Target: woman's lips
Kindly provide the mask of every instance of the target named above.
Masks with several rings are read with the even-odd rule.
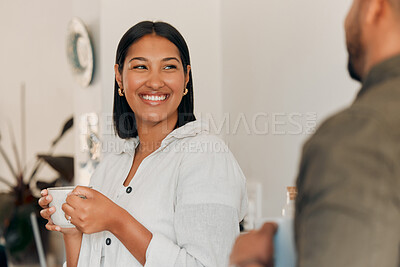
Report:
[[[169,98],[169,94],[139,94],[140,98],[146,103],[153,105],[161,104]]]

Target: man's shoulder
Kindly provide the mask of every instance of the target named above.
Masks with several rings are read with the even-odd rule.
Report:
[[[380,120],[389,126],[392,133],[398,137],[400,137],[400,77],[395,78],[391,79],[373,86],[364,93],[360,95],[352,105],[353,109],[368,110],[372,113],[374,117],[379,117]]]
[[[345,140],[354,139],[354,140],[367,139],[372,136],[376,136],[382,134],[388,134],[388,129],[389,125],[383,116],[373,108],[353,104],[349,107],[339,112],[325,120],[318,128],[315,134],[308,140],[307,144],[317,142],[325,146],[337,145],[341,143]]]
[[[357,98],[352,105],[325,120],[318,129],[315,135],[310,139],[329,138],[336,140],[343,138],[358,138],[367,134],[371,134],[375,135],[384,134],[390,135],[394,139],[400,139],[400,79],[396,78],[375,86],[371,88],[366,92]]]

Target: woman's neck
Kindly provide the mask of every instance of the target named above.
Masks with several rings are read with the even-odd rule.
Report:
[[[137,119],[137,127],[140,143],[137,149],[137,153],[148,155],[158,149],[161,145],[162,140],[170,133],[174,130],[177,122],[177,118],[170,118],[172,119],[165,120],[158,123],[153,123],[143,122]]]

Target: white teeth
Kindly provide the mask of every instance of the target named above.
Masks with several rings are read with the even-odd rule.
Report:
[[[142,98],[146,100],[155,101],[162,101],[166,99],[166,95],[157,96],[153,95],[143,95]]]

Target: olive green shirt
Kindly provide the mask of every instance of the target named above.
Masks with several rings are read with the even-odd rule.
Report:
[[[296,203],[295,232],[299,267],[400,267],[400,54],[374,66],[366,78],[356,99],[350,107],[330,118],[321,125],[313,137],[304,145],[302,158],[297,183],[299,193]]]

